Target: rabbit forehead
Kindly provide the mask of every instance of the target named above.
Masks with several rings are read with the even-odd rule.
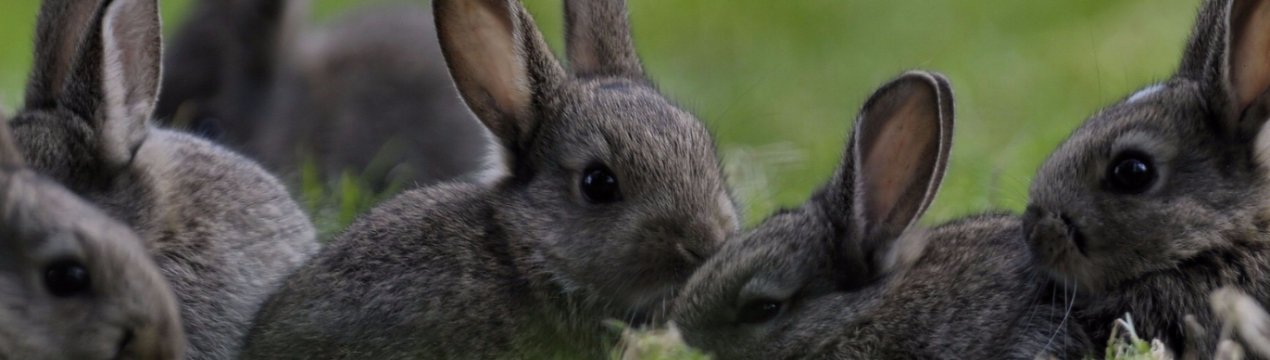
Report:
[[[1088,187],[1100,180],[1107,166],[1119,152],[1126,150],[1142,151],[1157,162],[1168,163],[1181,151],[1203,151],[1208,138],[1200,135],[1212,133],[1205,116],[1203,105],[1193,85],[1156,85],[1144,91],[1150,95],[1133,95],[1131,99],[1106,108],[1093,116],[1076,129],[1041,166],[1032,187],[1033,200],[1066,197],[1051,192],[1089,192]]]
[[[32,168],[53,179],[73,187],[78,182],[98,174],[91,174],[98,156],[98,152],[93,140],[95,135],[88,121],[69,111],[61,109],[47,109],[43,110],[24,111],[13,118],[11,123],[14,140]]]
[[[62,257],[74,258],[90,266],[101,262],[99,258],[116,258],[123,254],[133,253],[142,254],[144,250],[138,237],[124,226],[59,185],[29,171],[6,174],[3,191],[3,207],[0,218],[13,237],[5,239],[15,248],[27,252],[18,256],[30,257],[34,260],[46,261]],[[114,272],[115,268],[107,267],[99,270]]]
[[[728,244],[696,273],[676,303],[672,318],[689,344],[708,350],[723,358],[753,359],[818,357],[847,342],[858,346],[880,340],[868,328],[873,321],[869,315],[878,305],[886,285],[880,284],[844,292],[836,286],[835,252],[840,250],[831,224],[813,209],[804,208],[773,215],[756,228]],[[785,308],[776,318],[760,324],[739,324],[735,318],[747,301],[765,299],[764,292],[789,298],[765,300],[783,300]]]
[[[703,265],[689,281],[676,304],[675,322],[687,330],[704,331],[725,324],[730,324],[744,297],[758,295],[744,293],[757,287],[770,288],[779,292],[797,291],[830,266],[834,252],[837,248],[834,244],[832,225],[818,216],[809,215],[806,207],[776,214],[763,221],[758,227],[724,244],[720,251]]]
[[[565,103],[558,120],[560,126],[547,125],[545,141],[555,151],[549,151],[550,159],[562,161],[564,166],[580,170],[592,162],[603,162],[622,177],[623,187],[634,186],[646,193],[688,198],[692,203],[715,205],[718,195],[726,191],[722,180],[723,176],[712,137],[703,124],[689,113],[675,106],[654,90],[642,84],[619,79],[584,81],[578,85],[581,89]]]

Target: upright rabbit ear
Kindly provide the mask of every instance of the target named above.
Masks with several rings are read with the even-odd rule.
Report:
[[[607,76],[643,77],[643,69],[633,44],[625,0],[565,0],[566,39],[570,66],[575,75],[582,77],[598,75]]]
[[[1230,134],[1250,140],[1265,122],[1270,99],[1264,96],[1270,87],[1270,0],[1208,0],[1201,11],[1180,67],[1179,76],[1202,80],[1211,96],[1210,100],[1220,111],[1224,127]]]
[[[914,71],[906,73],[880,88],[864,105],[858,117],[841,166],[824,195],[829,215],[845,223],[842,228],[851,230],[850,252],[869,269],[877,269],[885,260],[897,238],[922,215],[936,195],[948,162],[954,118],[951,86],[940,74]]]
[[[79,52],[79,45],[98,8],[99,1],[75,0],[45,0],[41,6],[37,22],[35,46],[34,65],[28,84],[25,100],[25,106],[30,109],[52,107],[60,99]]]
[[[469,106],[482,122],[500,141],[508,152],[519,152],[538,123],[537,105],[548,102],[547,96],[557,91],[566,78],[564,71],[551,53],[528,13],[518,0],[435,0],[433,4],[438,34],[443,54],[458,89]]]
[[[161,73],[161,45],[160,24],[157,0],[104,0],[79,48],[79,53],[58,103],[92,122],[91,126],[97,131],[100,149],[104,160],[114,165],[128,162],[147,134],[147,126],[155,105]]]

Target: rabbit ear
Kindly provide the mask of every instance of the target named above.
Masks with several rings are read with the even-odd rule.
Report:
[[[633,44],[625,0],[565,0],[566,37],[568,57],[571,69],[578,76],[591,76],[595,75],[643,77],[643,69]]]
[[[97,131],[104,160],[114,164],[127,163],[146,135],[148,120],[152,114],[159,88],[161,49],[160,23],[157,0],[105,0],[81,44],[80,50],[58,103],[92,122],[91,126]]]
[[[550,52],[528,13],[517,0],[437,0],[433,2],[440,45],[451,74],[465,101],[482,122],[502,143],[510,152],[519,149],[537,125],[535,104],[543,102],[545,96],[555,91],[565,80],[565,72]]]
[[[79,53],[79,44],[98,8],[99,1],[71,0],[45,0],[42,4],[39,12],[35,45],[34,66],[26,89],[25,103],[27,108],[42,108],[54,106],[60,98],[65,87],[65,83],[73,69],[74,62]]]
[[[1223,127],[1234,136],[1254,136],[1267,118],[1263,116],[1246,116],[1245,112],[1254,107],[1262,108],[1270,105],[1263,96],[1270,87],[1270,0],[1209,0],[1201,11],[1178,75],[1202,80],[1214,96],[1210,100],[1217,109],[1222,109]]]
[[[948,81],[939,74],[915,71],[906,73],[880,88],[865,104],[858,117],[842,165],[826,193],[826,206],[831,207],[830,216],[848,223],[842,228],[853,229],[851,241],[856,243],[849,250],[857,253],[870,269],[877,269],[888,255],[893,241],[921,216],[935,197],[948,162],[953,124],[952,92]]]

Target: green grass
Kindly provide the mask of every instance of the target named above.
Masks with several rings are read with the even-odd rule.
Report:
[[[1116,320],[1104,356],[1105,360],[1170,360],[1176,357],[1169,353],[1161,342],[1141,338],[1137,333],[1131,314],[1126,314],[1123,318]]]
[[[752,223],[777,208],[801,203],[833,170],[857,109],[874,88],[905,69],[923,68],[944,72],[953,81],[957,98],[957,125],[951,162],[942,190],[924,221],[933,223],[992,209],[1019,210],[1024,206],[1033,172],[1058,143],[1089,114],[1138,88],[1167,77],[1175,66],[1199,0],[1042,0],[1038,1],[860,0],[639,0],[630,2],[635,39],[650,73],[663,90],[706,122],[717,136],[732,181],[747,205],[747,219]],[[0,106],[16,109],[31,61],[30,43],[38,0],[18,0],[1,3]],[[296,190],[325,234],[331,234],[387,195],[366,193],[354,173],[338,179],[320,179],[311,168]],[[525,0],[557,52],[562,49],[560,0]],[[161,0],[168,34],[174,31],[191,0]],[[318,18],[333,17],[359,0],[315,0]]]

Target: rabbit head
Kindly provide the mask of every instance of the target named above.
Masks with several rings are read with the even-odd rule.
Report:
[[[176,301],[160,272],[134,233],[58,185],[24,168],[6,126],[0,126],[0,359],[180,359],[184,345]]]
[[[77,193],[90,197],[97,193],[104,193],[101,187],[129,181],[116,181],[127,175],[125,170],[150,132],[148,122],[154,107],[160,76],[160,35],[158,5],[156,0],[81,1],[77,0],[48,0],[42,4],[38,21],[34,68],[29,80],[24,107],[12,121],[13,131],[20,147],[33,168],[58,181]],[[137,198],[137,193],[129,193],[124,197]]]
[[[1220,254],[1263,243],[1270,221],[1269,143],[1262,129],[1270,109],[1270,98],[1264,94],[1270,85],[1270,0],[1209,0],[1201,10],[1178,71],[1171,79],[1144,89],[1095,114],[1071,134],[1040,168],[1030,190],[1030,201],[1025,218],[1025,229],[1036,258],[1056,279],[1072,287],[1096,294],[1109,292],[1146,279],[1164,277],[1196,271],[1203,272],[1227,263]],[[1216,262],[1198,260],[1213,257]]]
[[[586,294],[640,314],[662,306],[684,280],[739,226],[736,207],[725,184],[711,135],[700,121],[662,96],[646,76],[632,44],[624,0],[565,1],[569,73],[552,55],[530,16],[518,0],[438,0],[433,5],[443,54],[463,98],[496,140],[502,166],[492,184],[501,195],[517,236],[534,241],[529,256],[542,268],[527,271],[545,273],[562,292]]]
[[[735,241],[730,241],[697,271],[674,304],[672,321],[680,328],[686,341],[724,358],[802,358],[836,345],[825,340],[846,340],[856,335],[867,337],[877,334],[856,334],[873,319],[868,315],[878,304],[885,279],[910,265],[925,245],[921,237],[906,235],[906,229],[920,217],[935,195],[947,162],[953,123],[952,99],[949,84],[937,73],[909,72],[879,89],[862,107],[841,163],[832,179],[803,206],[774,214]]]

